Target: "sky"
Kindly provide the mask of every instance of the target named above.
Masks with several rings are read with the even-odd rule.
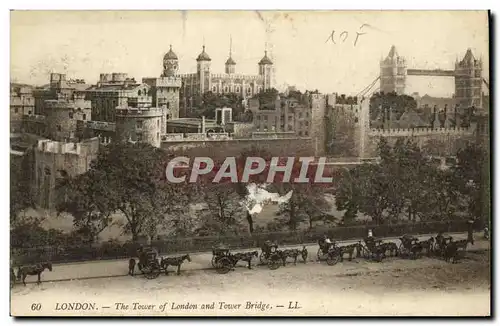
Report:
[[[468,47],[477,58],[482,58],[485,69],[484,75],[488,81],[488,20],[487,11],[242,11],[11,11],[11,81],[41,85],[47,83],[50,72],[66,73],[69,78],[83,78],[89,83],[96,83],[100,73],[124,72],[137,79],[159,76],[162,70],[162,58],[171,44],[179,59],[179,73],[196,72],[196,59],[204,43],[212,61],[212,72],[223,73],[231,38],[233,58],[236,62],[236,73],[257,74],[257,64],[267,48],[275,66],[275,79],[278,86],[293,85],[302,90],[308,89],[349,94],[357,94],[380,74],[379,61],[388,54],[391,46],[395,45],[399,54],[406,58],[409,68],[434,69],[453,69],[456,60],[463,58]],[[454,91],[454,79],[449,77],[419,77],[409,76],[406,93],[416,93],[450,97]],[[355,43],[357,33],[363,33]]]

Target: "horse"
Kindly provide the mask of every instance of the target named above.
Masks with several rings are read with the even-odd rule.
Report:
[[[134,273],[136,264],[136,260],[132,258],[129,260],[128,269],[128,275],[134,276]]]
[[[358,249],[358,244],[357,243],[353,244],[344,246],[340,246],[338,247],[340,250],[340,260],[342,263],[344,254],[349,254],[349,261],[352,261],[353,256],[355,251],[355,249],[358,254],[356,256],[359,254]]]
[[[25,280],[28,275],[29,275],[33,276],[37,274],[38,278],[37,285],[41,284],[41,275],[44,270],[47,269],[52,272],[52,263],[50,262],[43,262],[45,263],[40,263],[35,265],[19,267],[17,278],[22,280],[22,281],[25,287],[26,285]]]
[[[395,242],[384,242],[379,245],[380,249],[385,257],[388,250],[390,254],[391,255],[397,257],[399,253],[399,250]]]
[[[447,262],[452,260],[453,258],[453,263],[456,263],[458,259],[458,256],[460,252],[465,253],[468,243],[471,242],[470,239],[462,239],[464,240],[452,241],[444,247],[444,258]]]
[[[161,268],[165,270],[165,275],[169,275],[167,270],[168,266],[177,266],[177,275],[180,275],[180,270],[181,266],[186,259],[188,262],[192,262],[189,254],[184,255],[176,257],[162,257],[160,263]]]
[[[251,264],[251,262],[254,257],[258,259],[259,253],[258,251],[251,251],[253,252],[248,252],[236,253],[233,255],[234,259],[233,258],[234,264],[235,265],[240,260],[248,263],[248,269],[252,269]]]
[[[430,239],[420,242],[420,244],[422,247],[422,249],[425,249],[427,253],[428,256],[430,256],[434,248],[434,244],[435,240],[433,237],[428,238]]]
[[[305,246],[303,246],[302,250],[296,249],[286,249],[282,251],[280,251],[280,255],[283,262],[283,266],[287,265],[286,264],[286,259],[289,257],[294,259],[294,265],[296,265],[298,256],[301,256],[304,262],[305,263],[306,263],[308,252]]]

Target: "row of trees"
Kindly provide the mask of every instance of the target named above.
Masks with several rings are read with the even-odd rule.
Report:
[[[349,171],[345,171],[340,181],[336,194],[336,204],[338,209],[347,211],[344,218],[347,222],[355,217],[358,212],[371,216],[375,223],[390,223],[405,217],[410,221],[421,220],[432,220],[451,219],[462,213],[469,217],[479,218],[487,216],[483,204],[488,197],[484,190],[489,189],[489,180],[485,175],[489,162],[486,151],[481,147],[470,145],[461,150],[457,154],[458,163],[447,169],[441,169],[434,163],[428,160],[418,146],[409,139],[405,140],[399,139],[392,148],[383,138],[379,144],[380,165],[361,165]]]
[[[247,184],[252,183],[262,184],[266,182],[267,170],[250,179],[248,183],[231,183],[223,179],[218,183],[210,182],[217,170],[205,176],[196,183],[173,184],[165,181],[165,163],[174,156],[185,155],[184,153],[168,153],[146,144],[114,143],[106,147],[92,164],[90,170],[84,174],[66,179],[58,185],[57,207],[58,213],[66,212],[73,216],[75,229],[89,242],[95,241],[101,232],[115,223],[112,218],[117,211],[127,220],[122,230],[131,236],[133,241],[137,241],[141,234],[154,238],[161,232],[177,236],[246,234],[255,230],[253,219],[244,203],[248,193]],[[288,184],[276,182],[270,186],[267,191],[285,193],[293,190],[291,200],[280,206],[279,215],[272,224],[273,229],[285,229],[296,230],[302,222],[307,222],[311,228],[315,222],[320,220],[327,221],[333,218],[324,212],[329,210],[323,190],[310,184]],[[270,160],[271,156],[268,152],[251,149],[241,153],[237,160],[240,177],[247,156],[257,156]],[[297,164],[292,175],[298,176],[300,168]],[[198,205],[201,209],[193,211],[191,205]]]
[[[248,183],[208,182],[214,175],[207,175],[196,183],[171,184],[165,181],[165,164],[172,158],[186,153],[169,153],[146,144],[111,143],[100,154],[87,173],[74,177],[68,177],[58,184],[57,211],[72,214],[74,221],[75,235],[92,244],[103,230],[118,222],[112,219],[118,211],[126,221],[121,227],[136,242],[141,234],[154,238],[159,234],[168,234],[180,237],[191,236],[248,234],[258,229],[244,204],[248,194]],[[427,160],[423,152],[410,140],[399,140],[391,147],[383,138],[379,145],[380,165],[361,165],[342,173],[339,178],[334,179],[336,206],[339,211],[345,211],[342,222],[347,225],[353,223],[358,212],[370,216],[375,224],[391,223],[404,218],[414,221],[421,220],[452,219],[462,212],[477,217],[488,215],[483,204],[489,197],[488,157],[484,149],[472,145],[458,152],[458,164],[446,170],[441,170]],[[283,183],[276,179],[266,188],[270,192],[276,192],[282,195],[292,192],[291,198],[280,206],[276,217],[268,226],[269,231],[294,230],[305,225],[312,229],[315,225],[336,225],[339,221],[329,213],[331,207],[325,196],[333,189],[309,183],[301,184]],[[25,207],[32,205],[27,186],[20,174],[22,169],[11,169],[12,178],[11,203],[11,217],[15,217]],[[241,153],[237,159],[238,171],[240,175],[247,156],[257,156],[269,160],[271,156],[268,152],[251,149]],[[267,170],[248,181],[259,184],[266,183],[267,174]],[[296,163],[292,173],[293,177],[299,174],[300,166]],[[193,210],[191,205],[197,205],[202,209]],[[311,168],[309,178],[317,172]],[[20,221],[22,230],[29,228]]]

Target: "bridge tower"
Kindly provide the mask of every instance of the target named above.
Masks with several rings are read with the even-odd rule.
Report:
[[[469,47],[463,59],[455,64],[455,93],[456,103],[462,108],[466,108],[474,106],[476,108],[482,108],[482,85],[483,81],[482,74],[482,59],[476,60],[472,53],[471,49]]]
[[[397,50],[393,44],[386,58],[380,61],[380,91],[386,93],[395,92],[399,95],[404,94],[405,90],[406,79],[407,73],[407,64],[405,58],[398,55]]]

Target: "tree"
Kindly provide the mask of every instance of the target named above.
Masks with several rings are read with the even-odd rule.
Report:
[[[157,233],[158,227],[166,223],[165,216],[169,213],[177,191],[178,186],[166,183],[164,170],[166,161],[166,155],[162,150],[145,143],[112,143],[99,153],[97,160],[91,164],[91,170],[102,178],[102,182],[106,184],[109,190],[103,194],[108,202],[112,203],[117,210],[123,213],[127,221],[125,231],[131,233],[133,242],[138,241],[138,236],[144,232],[152,238]]]
[[[453,183],[459,193],[463,195],[468,203],[468,212],[472,217],[479,218],[486,218],[489,213],[489,190],[490,186],[489,167],[489,161],[488,152],[482,147],[471,144],[457,152],[457,158],[458,164],[451,168],[454,176]]]
[[[234,93],[228,93],[220,94],[209,91],[204,93],[201,97],[201,110],[196,113],[196,117],[203,116],[209,119],[215,119],[215,109],[218,108],[228,107],[232,108],[233,112],[233,119],[237,120],[244,111],[243,103],[242,105],[243,98],[240,94]]]
[[[413,97],[406,95],[399,95],[394,92],[389,93],[379,92],[380,93],[375,93],[371,96],[369,105],[370,109],[370,120],[375,120],[379,118],[384,119],[384,115],[387,109],[391,108],[392,119],[398,120],[402,114],[410,109],[414,109],[417,107],[417,103]]]
[[[276,99],[279,94],[278,90],[274,88],[270,88],[272,89],[267,89],[262,91],[255,96],[259,99],[260,109],[269,110],[274,110],[275,108],[275,103]]]
[[[198,234],[205,235],[216,233],[220,235],[237,234],[243,218],[246,214],[246,210],[240,202],[240,197],[235,192],[233,188],[224,183],[210,183],[205,185],[204,190],[204,201],[208,208],[201,214],[202,220],[202,224],[198,231]],[[199,233],[203,230],[203,234]]]
[[[111,215],[116,209],[113,200],[112,190],[105,182],[104,172],[99,170],[89,170],[88,172],[66,180],[57,186],[58,198],[56,202],[56,209],[58,213],[66,212],[72,215],[74,219],[74,225],[78,233],[90,244],[96,240],[99,234],[107,228],[112,223]]]

